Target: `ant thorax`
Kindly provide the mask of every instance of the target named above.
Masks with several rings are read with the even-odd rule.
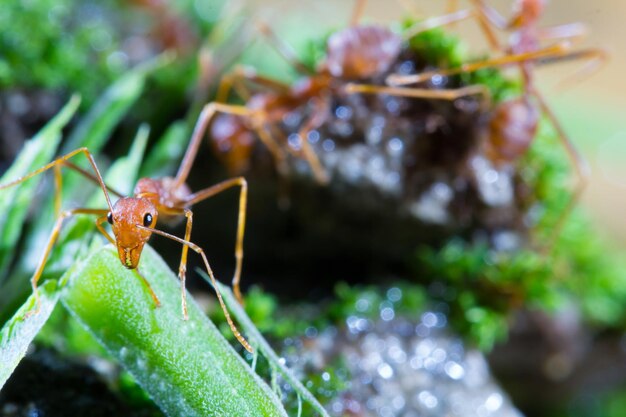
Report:
[[[327,59],[323,65],[332,76],[347,79],[366,79],[387,71],[397,59],[402,47],[402,39],[396,34],[384,27],[378,26],[355,26],[337,32],[330,36],[327,43]]]
[[[159,179],[143,178],[138,181],[135,187],[134,192],[135,197],[140,198],[145,198],[149,200],[162,212],[163,217],[167,220],[167,208],[175,208],[186,207],[191,191],[185,183],[177,185],[174,178],[170,177],[164,177]]]

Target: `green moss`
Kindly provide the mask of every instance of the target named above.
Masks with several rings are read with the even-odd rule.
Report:
[[[0,14],[0,25],[3,29],[0,34],[0,87],[58,89],[80,92],[88,103],[125,68],[107,61],[108,55],[117,49],[120,41],[115,29],[110,22],[89,13],[88,7],[81,2],[74,0],[31,0],[4,2]]]
[[[584,319],[597,326],[622,328],[626,317],[623,306],[626,302],[626,264],[622,259],[594,229],[590,221],[578,210],[563,218],[567,206],[571,198],[572,171],[565,152],[555,138],[553,129],[544,124],[532,147],[519,168],[524,180],[534,192],[533,210],[541,214],[531,230],[531,247],[514,253],[497,253],[484,246],[471,244],[459,239],[453,239],[441,248],[418,248],[414,264],[416,281],[425,285],[439,280],[446,289],[434,298],[450,304],[452,325],[480,346],[486,349],[505,337],[508,329],[507,319],[519,306],[551,312],[567,304],[580,306]],[[563,221],[562,229],[555,229]]]

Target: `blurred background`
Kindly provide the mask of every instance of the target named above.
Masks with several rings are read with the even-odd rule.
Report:
[[[548,26],[580,21],[590,28],[589,36],[579,46],[605,48],[610,54],[610,61],[598,71],[578,84],[557,89],[558,81],[569,74],[573,74],[585,63],[578,62],[547,65],[538,70],[537,81],[571,137],[592,168],[590,182],[582,198],[582,204],[589,208],[594,221],[602,232],[617,245],[626,247],[626,208],[626,83],[623,78],[626,67],[626,49],[622,46],[626,35],[624,20],[626,13],[626,2],[615,0],[571,0],[567,1],[548,1],[542,25]],[[251,0],[258,14],[272,23],[278,32],[283,34],[298,49],[309,39],[334,28],[343,26],[349,21],[353,8],[353,1],[336,2],[329,0],[302,3],[289,1],[265,1]],[[365,21],[376,22],[396,21],[406,16],[408,6],[416,12],[424,16],[436,16],[446,13],[447,2],[443,0],[402,0],[398,1],[368,1],[365,12]],[[488,46],[474,21],[466,21],[455,25],[454,29],[471,47],[470,52],[478,54],[488,51]],[[488,2],[501,12],[505,17],[511,14],[512,0],[493,0]],[[247,58],[249,62],[272,60],[282,61],[278,55],[268,58],[265,49],[263,55],[252,53]],[[458,0],[460,9],[470,3]]]
[[[221,65],[240,59],[264,73],[282,79],[297,75],[265,41],[253,38],[237,43],[227,33],[239,9],[254,20],[269,22],[278,35],[303,55],[313,38],[318,40],[349,22],[355,1],[349,0],[288,1],[252,0],[245,2],[192,0],[178,3],[157,0],[111,1],[45,0],[9,0],[12,12],[0,5],[0,27],[21,27],[0,34],[0,61],[0,138],[0,172],[7,168],[20,146],[57,112],[71,91],[83,93],[82,115],[107,94],[105,89],[136,66],[169,47],[179,50],[175,64],[144,78],[146,89],[107,130],[113,140],[102,140],[99,153],[105,166],[126,151],[139,123],[151,121],[151,139],[180,136],[172,150],[150,143],[142,175],[161,175],[175,171],[200,106],[212,98],[209,84],[217,82],[221,68],[209,68],[205,47],[218,45],[210,63]],[[553,274],[550,257],[524,258],[505,271],[504,286],[481,301],[463,307],[483,315],[467,327],[494,343],[502,340],[499,328],[516,325],[508,342],[488,358],[508,383],[505,388],[517,391],[515,400],[532,410],[537,395],[547,391],[573,408],[587,402],[593,405],[568,415],[579,417],[605,399],[589,399],[588,388],[606,382],[622,406],[610,417],[621,416],[626,407],[622,369],[626,369],[623,304],[626,288],[623,269],[612,275],[595,267],[604,259],[584,249],[569,258],[565,270]],[[596,230],[616,245],[626,248],[626,121],[626,84],[623,80],[626,55],[620,44],[626,37],[626,3],[615,0],[549,2],[541,26],[580,22],[590,26],[589,36],[579,46],[606,48],[612,57],[601,70],[574,86],[558,90],[556,84],[585,64],[573,62],[542,66],[536,73],[540,87],[593,171],[581,203],[591,215]],[[287,302],[299,303],[298,295],[333,298],[335,281],[324,268],[357,282],[365,266],[350,258],[341,266],[324,264],[324,250],[346,255],[332,245],[311,244],[323,254],[307,263],[295,251],[293,270],[277,268],[263,253],[289,248],[299,239],[298,220],[316,219],[311,230],[328,220],[317,205],[301,219],[276,210],[275,182],[269,192],[258,183],[251,187],[251,206],[246,243],[245,287],[258,282],[270,293],[292,298]],[[482,268],[496,270],[504,265],[487,264],[489,255],[452,244],[451,256],[425,252],[436,277],[432,286],[422,263],[410,273],[402,272],[442,298],[457,301],[462,290],[472,296],[473,277],[483,279]],[[194,238],[210,253],[219,277],[231,274],[237,196],[233,193],[213,200],[194,219]],[[516,285],[518,277],[549,278],[538,283],[528,279],[530,300],[534,291],[542,296],[552,291],[550,277],[561,284],[573,275],[568,267],[580,273],[570,281],[576,295],[555,314],[549,299],[539,312],[532,305],[522,308],[514,301],[500,310],[492,304],[505,304],[514,298],[507,290],[508,278]],[[410,14],[420,18],[446,14],[447,0],[369,0],[364,11],[364,21],[385,23],[400,20]],[[227,174],[206,146],[194,168],[193,188],[206,187],[208,171],[216,182]],[[489,48],[475,22],[465,21],[451,27],[475,57],[485,55]],[[329,313],[339,322],[354,315],[354,304],[366,300],[375,314],[390,299],[371,301],[344,285],[342,311]],[[610,327],[590,326],[581,316],[582,309],[612,313]],[[180,254],[178,245],[155,240],[155,245],[174,266]],[[267,308],[265,334],[275,333],[283,316]],[[512,0],[488,1],[506,17],[510,15]],[[26,268],[14,277],[29,294],[28,278],[33,271]],[[393,282],[395,271],[382,271],[377,284]],[[271,231],[281,229],[287,236],[280,248]],[[553,400],[547,393],[542,415],[566,415],[549,413]],[[383,238],[372,252],[394,251]],[[572,369],[570,359],[581,367],[568,383],[564,378]],[[447,272],[459,292],[445,290]],[[192,276],[188,285],[194,290],[207,290]],[[0,309],[9,290],[0,289]],[[230,14],[219,11],[225,3],[235,11]],[[260,269],[265,282],[253,274],[255,266]],[[331,346],[337,339],[330,333],[325,334]],[[22,28],[30,26],[40,28],[32,34]],[[303,282],[303,271],[309,271],[309,281]],[[467,7],[469,2],[458,0],[459,8]],[[50,274],[60,274],[65,270],[60,266]],[[294,325],[290,336],[301,330]],[[441,270],[434,265],[443,258]],[[409,247],[411,260],[416,248]],[[586,285],[595,278],[591,291]],[[372,291],[379,299],[383,291]],[[305,341],[314,346],[313,336]]]

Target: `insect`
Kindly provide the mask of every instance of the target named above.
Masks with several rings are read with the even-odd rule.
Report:
[[[176,176],[155,179],[143,178],[138,181],[132,197],[124,197],[106,186],[93,156],[87,148],[80,148],[60,157],[41,168],[13,181],[0,186],[0,190],[16,185],[50,169],[54,170],[56,187],[55,204],[57,219],[43,254],[31,279],[31,283],[37,306],[33,313],[39,311],[40,303],[37,284],[45,266],[48,257],[58,237],[64,222],[69,217],[82,214],[98,216],[95,223],[98,230],[116,247],[120,261],[126,268],[136,270],[143,283],[148,290],[156,306],[160,306],[160,301],[148,282],[137,270],[143,248],[153,233],[173,240],[183,245],[178,275],[181,282],[181,302],[183,318],[188,319],[185,286],[187,257],[189,248],[201,256],[229,325],[236,338],[248,351],[252,352],[252,348],[236,328],[228,312],[216,283],[215,278],[203,249],[190,241],[193,219],[192,206],[225,190],[234,187],[240,187],[237,235],[235,252],[236,264],[233,280],[233,287],[238,300],[242,301],[239,285],[241,274],[243,255],[243,241],[245,225],[247,192],[247,181],[242,177],[233,178],[193,193],[185,183],[190,171],[209,120],[216,110],[216,105],[208,104],[203,109],[196,124],[191,139]],[[88,179],[98,184],[105,196],[108,209],[78,208],[62,211],[60,198],[61,180],[60,170],[62,166],[72,168]],[[186,226],[184,238],[177,237],[156,228],[157,220],[172,221],[182,217],[186,218]],[[70,160],[81,153],[86,157],[91,167],[92,173],[73,164]],[[113,205],[109,193],[115,194],[121,197]],[[103,226],[106,221],[111,225],[112,237]]]
[[[308,142],[308,133],[323,124],[331,113],[333,97],[359,93],[391,95],[412,98],[436,99],[452,101],[460,97],[485,93],[483,86],[468,86],[456,89],[436,89],[391,87],[367,82],[386,73],[397,60],[403,46],[404,38],[383,26],[358,24],[365,2],[361,0],[355,4],[350,26],[331,35],[326,44],[327,56],[314,71],[297,59],[295,52],[265,24],[259,24],[259,30],[288,62],[304,76],[291,86],[260,75],[248,68],[241,68],[225,77],[219,88],[218,101],[225,101],[233,88],[246,103],[245,105],[219,105],[219,111],[227,114],[216,117],[210,128],[213,147],[232,173],[240,173],[247,168],[254,144],[256,135],[272,154],[279,170],[284,172],[288,154],[306,160],[319,184],[328,182],[329,176]],[[279,125],[289,113],[307,107],[306,115],[300,124],[295,141],[287,141]],[[421,24],[408,35],[413,36],[416,32],[430,28],[429,24]],[[264,88],[261,92],[251,93],[248,84]]]
[[[436,76],[449,76],[476,71],[480,69],[515,64],[520,68],[523,84],[522,96],[499,103],[493,111],[488,126],[485,144],[485,153],[495,164],[508,164],[513,163],[526,153],[535,137],[541,116],[545,115],[554,127],[563,146],[574,168],[577,180],[568,205],[559,220],[560,225],[585,187],[588,175],[588,168],[561,124],[535,85],[534,68],[537,63],[548,63],[557,61],[585,59],[590,62],[584,69],[588,73],[608,58],[605,50],[594,48],[573,50],[574,41],[584,36],[587,30],[585,26],[575,23],[545,28],[539,28],[538,23],[546,4],[546,0],[516,0],[514,15],[508,20],[482,0],[471,0],[475,10],[467,17],[477,17],[492,49],[504,52],[503,56],[479,62],[463,64],[457,68],[434,70],[412,75],[391,75],[386,79],[390,85],[395,86],[414,84],[429,80]],[[499,29],[510,33],[508,45],[503,47],[499,43],[492,28]],[[545,46],[541,46],[544,41],[556,41]]]

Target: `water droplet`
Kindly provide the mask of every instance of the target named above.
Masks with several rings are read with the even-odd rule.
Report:
[[[395,287],[391,287],[387,292],[387,299],[392,302],[397,302],[401,300],[402,296],[402,292],[399,288]]]
[[[444,369],[447,375],[451,378],[455,380],[457,380],[461,379],[465,375],[465,371],[463,367],[457,363],[453,361],[449,361],[444,365]]]
[[[388,364],[386,363],[382,363],[378,366],[377,370],[379,374],[382,378],[387,379],[391,378],[393,376],[394,372],[393,368]]]
[[[438,405],[438,401],[436,397],[429,391],[425,390],[426,391],[423,391],[418,394],[418,398],[421,404],[430,409],[434,408]]]
[[[307,133],[307,139],[309,143],[314,144],[318,143],[320,139],[320,133],[316,130],[312,130]]]
[[[503,403],[503,398],[501,394],[497,393],[492,393],[487,399],[485,403],[485,408],[491,412],[497,411],[502,405]]]
[[[290,147],[296,150],[300,150],[302,146],[301,138],[299,134],[293,133],[291,133],[288,137],[288,143]]]
[[[445,79],[446,78],[439,74],[435,74],[431,79],[431,82],[433,86],[440,86],[444,83]]]
[[[395,137],[391,139],[390,139],[387,145],[387,149],[389,153],[393,155],[397,155],[401,153],[402,152],[404,148],[404,144],[402,140],[396,137]]]
[[[395,313],[393,309],[394,308],[386,307],[381,310],[380,315],[381,319],[385,321],[390,321],[394,319]]]
[[[336,117],[337,117],[344,120],[349,119],[352,115],[352,109],[346,106],[340,106],[336,108],[335,113]]]
[[[364,298],[359,298],[356,303],[355,307],[357,311],[363,313],[369,310],[371,306],[371,304],[369,300]]]
[[[325,139],[322,144],[323,149],[327,152],[332,152],[335,148],[335,142],[331,139]]]

